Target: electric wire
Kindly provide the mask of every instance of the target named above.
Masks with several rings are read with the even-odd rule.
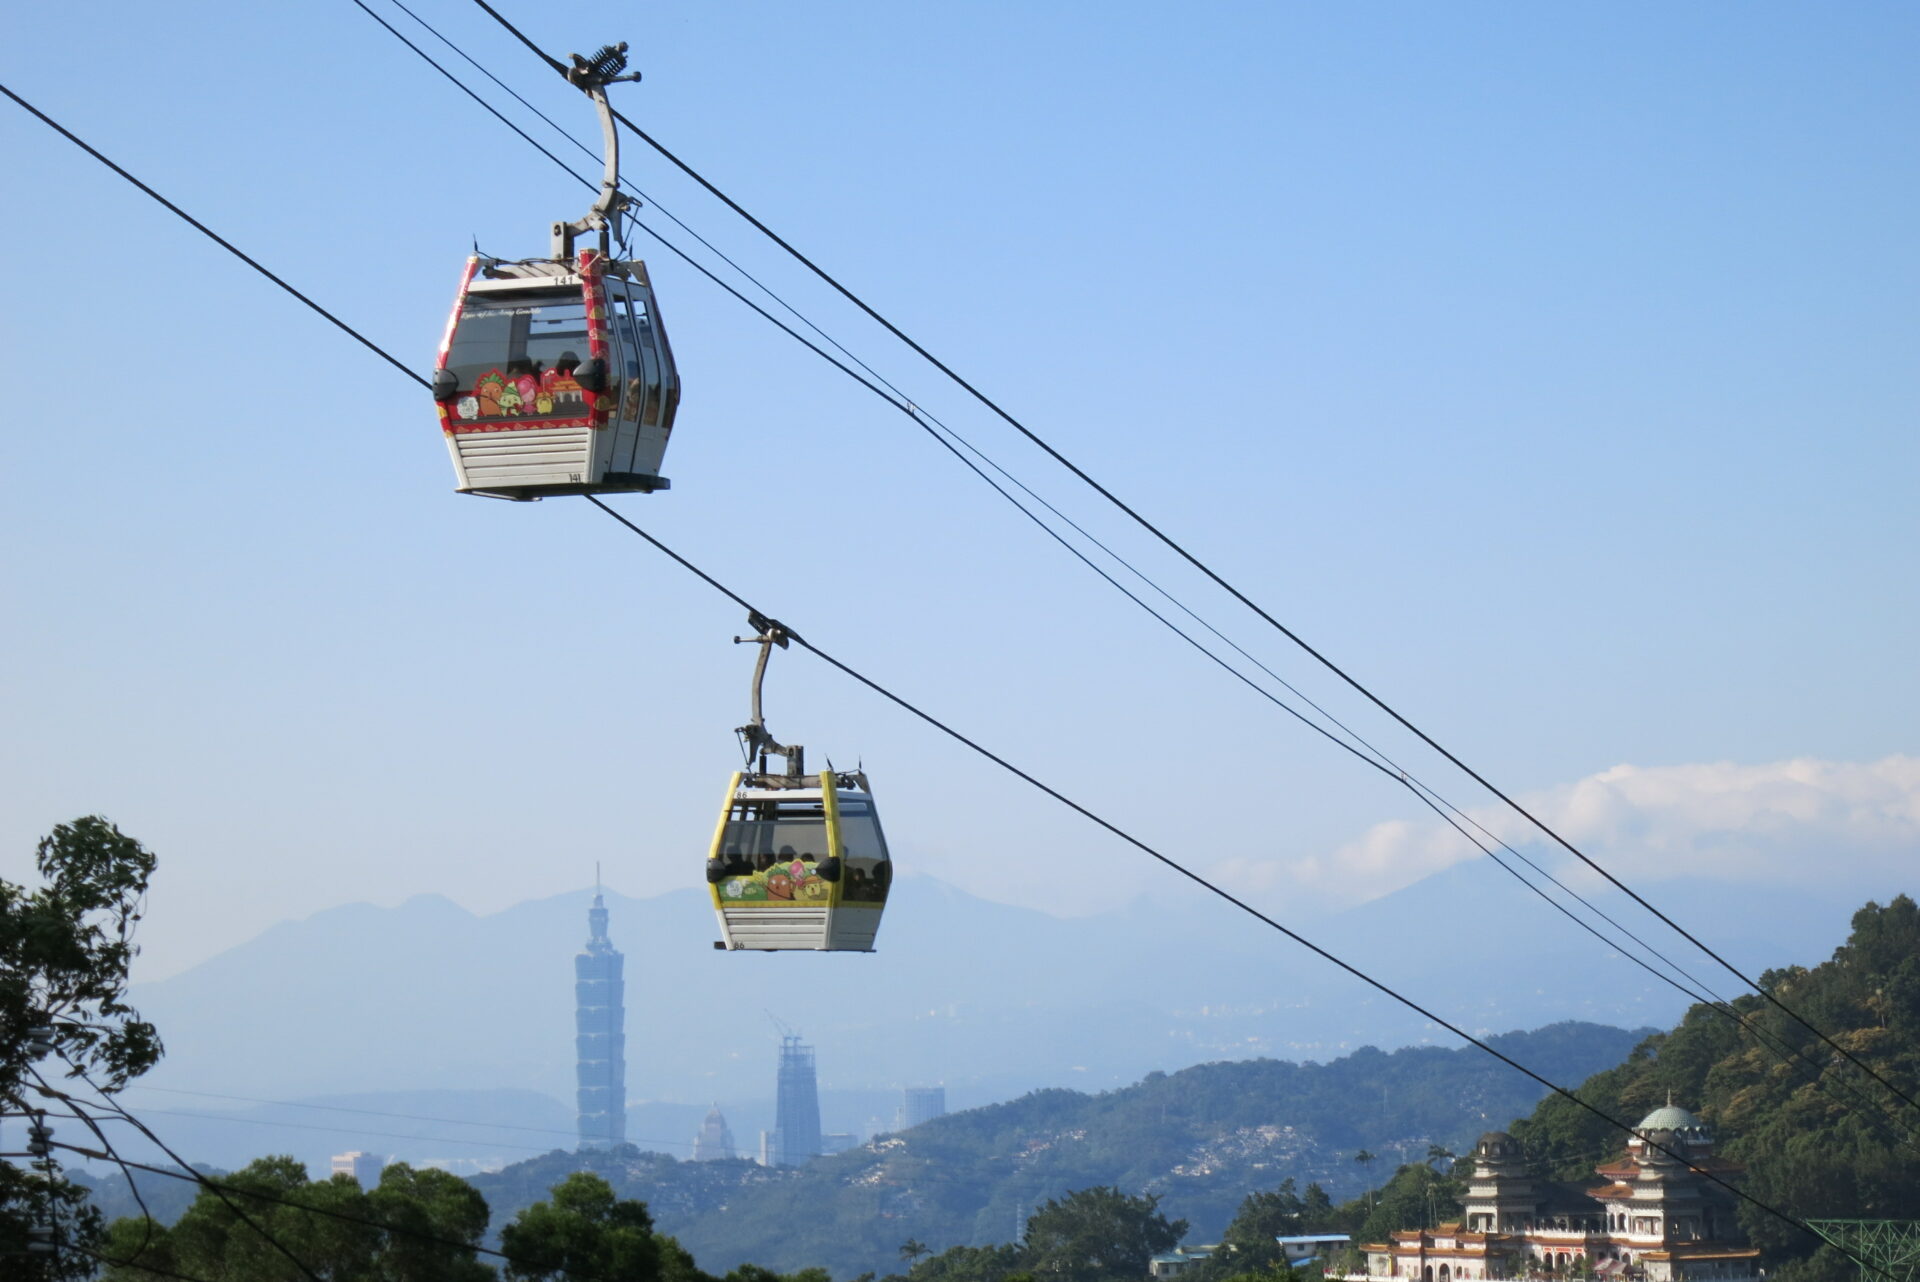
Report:
[[[148,1091],[273,1106],[333,1112],[490,1129],[574,1137],[577,1132],[553,1128],[449,1118],[336,1105],[330,1105],[151,1086],[141,1083],[132,1083],[125,1089]],[[640,1143],[668,1143],[656,1138],[643,1138]],[[677,1145],[685,1149],[689,1144],[682,1142]]]
[[[1810,1056],[1754,1026],[1714,989],[1432,788],[1242,647],[936,417],[920,408],[909,396],[689,226],[624,178],[619,185],[633,190],[865,372],[866,378],[772,315],[636,216],[631,219],[664,247],[747,307],[909,418],[978,477],[1081,562],[1194,649],[1315,732],[1397,782],[1510,876],[1604,946],[1690,998],[1734,1021],[1783,1062],[1789,1056],[1811,1069],[1815,1083],[1824,1082],[1824,1070]],[[951,441],[962,446],[1368,751],[1359,751],[1264,688],[1132,592],[959,451]],[[1614,941],[1533,882],[1461,826],[1456,815],[1688,982],[1680,983],[1635,952]],[[590,158],[594,153],[404,4],[391,0],[439,41],[528,108]],[[454,85],[529,142],[528,136],[451,72],[379,18],[360,0],[351,0]],[[599,188],[536,142],[539,151],[591,191]],[[1852,1089],[1851,1098],[1878,1114],[1881,1106]],[[1913,1134],[1895,1131],[1896,1142],[1914,1144]],[[1851,1084],[1836,1082],[1826,1088],[1850,1089]]]
[[[216,1191],[216,1196],[240,1219],[269,1244],[311,1282],[321,1282],[319,1275],[277,1238],[268,1232],[223,1194]],[[190,1165],[147,1127],[123,1108],[116,1106],[81,1072],[82,1079],[99,1094],[108,1099],[107,1108],[126,1120],[184,1169],[191,1170]],[[29,1069],[40,1093],[61,1100],[77,1111],[82,1110],[82,1103],[69,1094],[51,1086],[37,1070]],[[212,1187],[199,1172],[193,1172],[194,1177]]]
[[[154,200],[316,312],[389,364],[412,377],[420,378],[404,364],[263,265],[41,111],[4,84],[0,84],[0,92]]]
[[[1633,953],[1608,940],[1465,832],[1445,814],[1440,814],[1447,822],[1524,885],[1605,944],[1696,1001],[1725,1003],[1725,999],[1685,969],[1513,847],[1391,759],[1389,756],[1176,598],[1158,583],[942,421],[918,406],[914,400],[704,237],[623,177],[620,186],[630,188],[865,372],[865,379],[772,316],[643,222],[640,226],[669,250],[738,300],[915,421],[964,465],[1107,582],[1201,653],[1295,717],[1350,753],[1352,748],[1259,686],[1119,583],[1036,514],[960,454],[940,433],[947,435],[1271,678],[1276,681],[1380,760],[1371,762],[1364,754],[1354,753],[1408,788],[1431,809],[1435,802],[1458,815],[1680,975],[1695,987],[1678,984]],[[534,113],[591,159],[593,151],[398,0],[390,0],[447,47]],[[500,113],[431,58],[426,60],[476,101],[505,122]],[[560,165],[586,186],[594,186],[568,166]],[[560,162],[542,147],[542,153]],[[361,0],[352,1],[364,10]]]
[[[1451,1033],[1619,1131],[1637,1136],[1634,1128],[1405,995],[1324,948],[1113,823],[820,648],[783,624],[789,639],[831,667],[1168,868],[1396,1002]],[[0,91],[175,212],[295,297],[349,333],[354,331],[290,285],[167,201],[2,85]],[[762,617],[773,618],[592,494],[586,500],[739,607]],[[1800,1218],[1767,1203],[1707,1170],[1698,1174],[1766,1214],[1821,1241],[1826,1240]],[[117,1104],[110,1107],[183,1167],[184,1160],[127,1110]],[[374,349],[382,358],[424,386],[427,381],[381,349]],[[1645,1145],[1685,1165],[1685,1157],[1641,1135]],[[1841,1247],[1858,1265],[1896,1281],[1889,1272]],[[72,1104],[74,1099],[42,1082],[41,1089]],[[319,1282],[303,1264],[298,1266],[315,1282]]]
[[[809,641],[786,624],[779,625],[790,641],[857,683],[1049,797],[1213,895],[1255,919],[1387,997],[1497,1059],[1617,1130],[1639,1137],[1646,1146],[1680,1163],[1752,1206],[1821,1241],[1826,1240],[1804,1221],[1763,1201],[1704,1168],[1695,1168],[1681,1155],[1511,1057],[1494,1046],[1353,965],[1083,805]],[[614,520],[751,615],[772,619],[730,588],[592,494],[583,497]],[[1855,1255],[1856,1263],[1884,1272]]]
[[[276,274],[267,269],[255,259],[241,251],[229,241],[215,233],[203,223],[187,214],[176,205],[162,197],[149,186],[139,180],[92,147],[50,118],[27,102],[5,86],[0,84],[0,92],[4,92],[9,97],[13,99],[51,127],[90,154],[146,193],[171,211],[175,213],[218,244],[227,249],[261,274],[280,287],[286,292],[335,325],[364,345],[373,350],[390,364],[397,368],[423,386],[429,386],[428,381],[402,364],[398,360],[375,345],[351,327],[347,325],[337,317],[303,293],[286,282]],[[716,277],[702,265],[698,263],[683,251],[649,227],[642,223],[640,225],[665,246],[674,252],[705,275],[755,311],[769,321],[808,347],[822,357],[839,368],[878,396],[899,408],[908,409],[910,413],[910,403],[904,403],[904,397],[899,403],[890,397],[878,387],[857,375],[850,369],[814,344],[768,313],[751,300],[746,298],[730,285]],[[1362,760],[1369,760],[1364,754],[1356,752],[1351,746],[1330,735],[1324,728],[1317,725],[1294,710],[1286,707],[1284,703],[1271,696],[1270,692],[1260,691],[1265,696],[1271,698],[1291,714],[1320,733],[1327,736],[1338,745],[1357,756]],[[994,488],[1002,493],[1003,497],[1008,497],[1017,506],[1031,518],[1036,520],[1039,524],[1071,551],[1091,566],[1093,564],[1076,550],[1060,536],[1043,522],[1039,522],[1037,517],[1021,505],[1003,490],[995,484]],[[1248,680],[1235,669],[1227,665],[1203,646],[1199,646],[1192,638],[1163,618],[1161,622],[1165,623],[1190,643],[1195,645],[1217,662],[1221,662],[1230,671],[1243,680]],[[431,64],[444,75],[458,85],[471,96],[477,97],[454,77],[443,69],[430,57],[407,42],[410,48],[415,48],[416,53]],[[1540,890],[1529,883],[1516,871],[1497,858],[1494,862],[1498,863],[1510,873],[1518,878],[1537,894],[1541,894],[1550,903],[1554,902]],[[1597,933],[1592,930],[1590,924],[1582,922],[1562,906],[1556,903],[1555,907],[1564,914],[1581,925],[1591,933]],[[1609,941],[1602,940],[1608,942],[1610,947],[1615,947],[1624,956],[1647,968],[1643,959],[1624,949],[1619,949]],[[571,169],[563,162],[549,152],[541,149],[552,160],[563,169],[571,173]],[[1689,995],[1698,998],[1698,995],[1664,976],[1659,976],[1662,978]],[[1153,611],[1131,593],[1127,591],[1127,595],[1155,615],[1156,619],[1160,617],[1157,612]],[[935,433],[935,439],[937,439],[951,451],[953,447]],[[1114,581],[1096,566],[1096,572],[1102,573],[1102,577],[1107,578],[1110,583]],[[1824,1074],[1819,1074],[1816,1064],[1816,1081],[1824,1080]],[[1491,851],[1482,846],[1482,852],[1491,855]],[[585,179],[580,179],[578,174],[573,175],[585,184],[591,186],[591,184],[587,184]],[[382,22],[381,25],[391,31],[390,25]],[[917,414],[913,416],[917,424],[921,421]],[[1442,818],[1452,822],[1446,815],[1442,814]],[[1741,1021],[1743,1028],[1747,1026],[1745,1021]],[[992,484],[991,479],[983,477],[983,479],[988,479],[989,484]],[[1432,802],[1428,801],[1425,803],[1432,807]],[[1724,1009],[1731,1010],[1731,1006],[1725,1006]],[[1459,824],[1454,824],[1455,829],[1459,828]],[[1417,789],[1415,795],[1421,795]],[[1528,861],[1529,865],[1538,868]],[[1113,586],[1120,587],[1116,582]],[[1481,827],[1476,822],[1475,827]],[[1481,844],[1475,841],[1476,846]],[[1423,795],[1422,800],[1427,801]],[[1473,840],[1470,835],[1468,840]],[[1378,764],[1369,761],[1370,764]],[[1508,850],[1513,849],[1509,845]],[[924,428],[926,424],[921,424]],[[493,114],[498,115],[495,111]],[[978,472],[977,468],[973,469]],[[1124,588],[1120,589],[1125,592]],[[364,9],[364,5],[360,6]]]
[[[0,92],[174,214],[403,374],[430,389],[430,382],[311,298],[77,136],[5,85],[0,83]]]
[[[211,1282],[211,1280],[158,1265],[139,1261],[137,1256],[130,1259],[117,1259],[75,1242],[64,1243],[67,1248],[94,1260],[99,1263],[116,1267],[136,1268],[148,1273],[180,1282]]]
[[[178,1117],[243,1126],[259,1126],[338,1134],[344,1134],[439,1144],[454,1144],[484,1149],[510,1149],[532,1153],[546,1153],[558,1146],[543,1146],[490,1139],[411,1135],[356,1127],[329,1126],[311,1123],[250,1118],[238,1115],[211,1114],[186,1110],[148,1107],[143,1110],[146,1114]]]
[[[944,362],[623,114],[613,111],[616,120],[841,295],[1169,549],[1525,820],[1694,946],[1743,983],[1917,1112],[1920,1103],[1788,1006],[1719,953],[1641,895],[1418,726],[1118,496]],[[550,66],[564,75],[566,68],[531,41],[486,0],[474,0],[479,7]]]
[[[1142,601],[1134,594],[1129,591],[1123,585],[1121,585],[1056,531],[1054,530],[1010,494],[971,463],[955,449],[953,445],[923,422],[913,403],[896,389],[888,385],[893,394],[890,396],[878,387],[875,384],[861,377],[849,368],[800,335],[735,290],[732,286],[723,281],[650,227],[640,224],[654,238],[704,274],[740,301],[747,305],[769,321],[862,384],[865,387],[903,412],[907,412],[923,430],[927,430],[938,441],[1005,498],[1006,498],[1009,502],[1011,502],[1050,535],[1067,548],[1067,549],[1091,568],[1097,573],[1100,574],[1103,579],[1105,579],[1117,589],[1121,591],[1142,608],[1146,610],[1190,644],[1238,678],[1245,682],[1258,693],[1259,693],[1277,704],[1291,715],[1327,738],[1338,746],[1342,747],[1343,749],[1349,751],[1361,760],[1380,769],[1391,776],[1396,772],[1386,770],[1370,758],[1347,744],[1333,735],[1283,702],[1263,689],[1196,640]],[[215,232],[183,211],[177,205],[175,205],[161,196],[146,184],[142,182],[67,130],[42,112],[8,89],[4,85],[0,85],[0,92],[3,92],[33,114],[47,124],[56,130],[124,178],[125,178],[160,203],[202,232],[251,266],[291,295],[318,313],[326,319],[363,344],[367,346],[392,364],[420,382],[422,385],[426,385],[426,380],[409,370],[388,354],[380,349],[351,327],[323,307],[279,277]],[[1607,945],[1616,949],[1619,953],[1696,1000],[1706,1001],[1700,994],[1655,970],[1642,958],[1627,950],[1615,946],[1587,922],[1577,916],[1553,899],[1542,890],[1528,881],[1518,871],[1499,859],[1493,852],[1459,827],[1455,821],[1437,806],[1425,794],[1432,791],[1421,784],[1417,788],[1414,782],[1409,777],[1404,770],[1398,770],[1399,781],[1408,786],[1429,808],[1434,809],[1439,816],[1460,832],[1511,875],[1513,875],[1519,881],[1589,933],[1593,935]],[[573,171],[557,157],[526,135],[443,67],[442,67],[433,59],[429,55],[425,54],[424,51],[420,50],[387,23],[378,17],[378,15],[372,13],[360,0],[354,0],[353,2],[383,27],[393,34],[445,77],[537,148],[557,165],[572,175],[585,186],[590,188],[593,189],[593,184]],[[1717,1003],[1707,1003],[1716,1009],[1721,1009],[1731,1015],[1743,1027],[1756,1035],[1756,1039],[1768,1044],[1770,1050],[1777,1054],[1779,1054],[1776,1044],[1731,1010],[1733,1008],[1722,999],[1717,1000]],[[1530,867],[1533,867],[1536,872],[1540,872],[1564,890],[1569,889],[1535,864],[1531,860],[1525,860],[1525,857],[1504,842],[1499,843],[1515,855],[1516,857],[1521,858],[1522,860],[1525,860]],[[1438,799],[1447,807],[1455,811],[1459,813],[1483,832],[1486,832],[1486,829],[1443,798]],[[1816,1063],[1812,1066],[1815,1072],[1815,1081],[1825,1081],[1824,1075]],[[1276,680],[1281,680],[1282,684],[1287,685],[1289,689],[1294,689],[1289,683],[1284,682],[1284,679],[1278,678],[1277,674],[1272,674],[1270,669],[1266,669],[1265,665],[1260,665],[1262,669],[1268,671],[1269,675],[1274,675]],[[1580,898],[1582,903],[1585,904],[1596,912],[1598,911],[1582,897],[1577,895],[1577,892],[1571,892],[1570,890],[1568,892],[1574,894],[1576,898]],[[1335,721],[1336,724],[1339,724],[1336,718],[1332,718],[1330,714],[1325,713],[1324,709],[1318,709],[1318,704],[1315,709],[1322,712],[1322,715],[1327,715],[1329,719]],[[470,1144],[480,1145],[478,1141],[455,1141],[455,1142],[463,1142],[464,1143]],[[1151,580],[1146,580],[1144,575],[1140,575],[1137,570],[1134,571],[1140,577],[1151,584]],[[952,434],[964,444],[964,438],[959,437],[957,433]],[[1638,940],[1637,936],[1632,936],[1631,932],[1625,932],[1635,939],[1636,942],[1643,942]],[[1668,961],[1668,965],[1674,965],[1662,955],[1662,961]],[[1211,628],[1211,625],[1206,625],[1219,636],[1218,630]],[[997,464],[993,465],[1005,475],[1005,469],[999,469]],[[494,1145],[494,1147],[509,1147],[504,1144]],[[1168,595],[1169,600],[1174,599],[1162,590],[1162,595]],[[1805,1058],[1795,1051],[1797,1058]],[[1051,505],[1048,505],[1050,510],[1055,510],[1057,512],[1057,509],[1051,509]],[[1609,922],[1612,922],[1611,918],[1606,918]],[[1660,955],[1657,950],[1651,950]],[[1190,615],[1194,613],[1188,609]],[[990,464],[993,460],[987,459]],[[1199,620],[1204,625],[1204,620]],[[789,311],[793,310],[791,307],[788,308]],[[813,326],[819,332],[817,326]],[[1601,916],[1605,917],[1604,913],[1601,913]],[[1715,994],[1715,998],[1718,999],[1718,995]],[[319,1129],[319,1128],[307,1128],[307,1129]],[[1177,601],[1174,602],[1176,605],[1179,605]],[[1306,699],[1310,704],[1313,702]],[[1346,727],[1342,726],[1342,729],[1346,729]],[[1359,738],[1359,736],[1355,735],[1355,738]],[[1618,923],[1613,923],[1618,927]],[[976,455],[979,451],[975,450]],[[1021,488],[1026,489],[1024,485]],[[1295,693],[1298,694],[1299,692],[1296,690]],[[514,1146],[514,1147],[523,1147],[523,1146]],[[1488,834],[1489,836],[1492,836],[1492,834]]]
[[[128,1188],[141,1212],[143,1224],[143,1238],[134,1251],[131,1260],[138,1260],[151,1245],[157,1223],[140,1190],[131,1170],[114,1149],[110,1141],[95,1119],[77,1105],[73,1109],[73,1116],[80,1121],[98,1138],[112,1160],[119,1165],[123,1176],[127,1182]]]
[[[862,370],[864,378],[763,309],[644,222],[633,220],[659,243],[739,301],[887,403],[908,416],[974,474],[1095,573],[1195,649],[1310,728],[1410,790],[1431,809],[1435,802],[1460,816],[1695,986],[1680,985],[1567,910],[1475,840],[1443,812],[1440,816],[1511,875],[1601,941],[1696,1001],[1724,1001],[1704,983],[1437,793],[1190,608],[937,417],[923,410],[906,394],[692,228],[623,178],[620,186],[630,187]],[[947,435],[1140,580],[1372,753],[1371,759],[1267,691],[1134,594],[957,450]],[[397,0],[390,0],[446,46],[527,107],[591,158],[591,150],[527,101],[456,44]],[[506,124],[505,117],[440,64],[407,42],[428,64]],[[543,148],[541,152],[590,189],[593,184]],[[370,14],[362,0],[352,2]],[[398,37],[389,23],[381,25]]]
[[[537,1266],[559,1276],[577,1279],[581,1282],[620,1282],[602,1275],[570,1270],[474,1243],[469,1243],[405,1225],[394,1224],[296,1200],[265,1191],[217,1181],[198,1173],[189,1173],[121,1158],[127,1166],[162,1177],[199,1184],[217,1195],[230,1194],[345,1223],[353,1224],[476,1255],[483,1255],[513,1264]],[[108,1156],[86,1148],[56,1142],[54,1146],[89,1157],[102,1158]],[[151,1269],[150,1265],[124,1261],[113,1261],[119,1264]]]

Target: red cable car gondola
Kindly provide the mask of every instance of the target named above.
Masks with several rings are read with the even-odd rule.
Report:
[[[604,91],[626,65],[624,43],[575,60],[569,78],[593,99],[601,117],[607,165],[600,195],[585,219],[553,225],[550,257],[510,261],[476,255],[468,260],[437,361],[432,387],[460,491],[525,501],[547,496],[652,491],[670,486],[660,469],[679,401],[679,379],[645,264],[610,255],[610,234],[629,203],[619,190],[617,134]],[[597,231],[599,248],[574,249],[578,234]]]

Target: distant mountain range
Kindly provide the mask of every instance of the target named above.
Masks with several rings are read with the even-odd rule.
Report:
[[[956,1110],[1062,1084],[1096,1091],[1206,1061],[1259,1057],[1328,1060],[1363,1045],[1449,1044],[1452,1039],[1247,917],[1182,887],[1115,912],[1067,920],[991,902],[922,876],[899,881],[874,955],[752,955],[714,952],[712,915],[702,891],[678,890],[644,900],[609,894],[612,939],[626,954],[630,1135],[644,1146],[684,1156],[701,1114],[720,1102],[744,1152],[770,1120],[778,1019],[817,1046],[826,1130],[864,1134],[891,1127],[901,1085],[944,1083]],[[572,957],[586,936],[587,890],[476,916],[440,897],[418,897],[392,909],[352,904],[281,925],[180,975],[134,988],[132,1002],[162,1030],[168,1056],[127,1098],[192,1160],[231,1166],[266,1151],[294,1152],[310,1162],[352,1147],[409,1157],[514,1159],[548,1146],[572,1147]],[[1350,912],[1289,924],[1476,1032],[1574,1019],[1630,1027],[1671,1024],[1685,1000],[1583,934],[1486,863],[1462,865]],[[1791,915],[1758,894],[1664,883],[1661,899],[1741,965],[1756,968],[1819,959],[1844,933],[1851,902],[1800,899]]]
[[[1277,1187],[1283,1179],[1321,1183],[1337,1200],[1385,1178],[1399,1162],[1424,1160],[1432,1143],[1461,1152],[1478,1136],[1528,1113],[1543,1093],[1539,1085],[1474,1048],[1364,1049],[1324,1065],[1266,1060],[1202,1065],[1098,1094],[1056,1089],[944,1117],[796,1170],[770,1170],[745,1162],[681,1162],[638,1152],[550,1155],[472,1179],[493,1207],[495,1229],[575,1169],[599,1170],[622,1194],[648,1202],[661,1229],[677,1236],[709,1273],[751,1262],[786,1271],[821,1265],[839,1279],[898,1268],[898,1246],[910,1238],[940,1249],[1016,1240],[1025,1217],[1047,1198],[1100,1184],[1159,1194],[1165,1213],[1191,1220],[1190,1241],[1215,1241],[1247,1192]],[[1574,1083],[1621,1060],[1646,1033],[1569,1023],[1493,1038],[1496,1047],[1556,1080]],[[1353,1160],[1363,1148],[1382,1158],[1383,1171],[1368,1171]]]
[[[1097,1094],[1056,1088],[945,1116],[799,1168],[765,1168],[743,1158],[695,1163],[633,1148],[582,1153],[565,1143],[494,1172],[468,1175],[492,1209],[492,1234],[574,1170],[604,1174],[622,1196],[646,1201],[660,1229],[678,1236],[711,1274],[748,1261],[786,1271],[822,1265],[841,1279],[896,1266],[898,1245],[911,1237],[938,1249],[1012,1240],[1042,1200],[1103,1183],[1161,1195],[1166,1213],[1192,1221],[1191,1240],[1214,1240],[1247,1192],[1277,1187],[1284,1179],[1319,1183],[1339,1200],[1403,1162],[1423,1160],[1433,1143],[1460,1152],[1479,1134],[1528,1113],[1543,1092],[1537,1084],[1473,1048],[1415,1047],[1388,1053],[1368,1047],[1324,1065],[1261,1060],[1203,1064]],[[284,1124],[301,1144],[326,1143],[337,1131],[302,1140],[302,1130],[362,1118],[392,1139],[458,1130],[461,1114],[487,1121],[542,1099],[515,1100],[510,1092],[445,1092],[432,1095],[354,1096],[354,1103],[261,1108],[253,1122],[263,1132]],[[1573,1083],[1619,1062],[1646,1033],[1572,1022],[1491,1038],[1497,1048],[1558,1081]],[[194,1190],[183,1182],[141,1174],[138,1183],[155,1214],[168,1223],[184,1210]],[[91,1177],[96,1201],[110,1217],[139,1213],[121,1175]],[[1384,1160],[1384,1171],[1362,1169],[1353,1159],[1364,1148]],[[155,1124],[180,1119],[134,1105]],[[515,1143],[539,1146],[541,1130],[528,1130]],[[416,1110],[438,1109],[432,1125]],[[324,1174],[325,1157],[308,1163]]]

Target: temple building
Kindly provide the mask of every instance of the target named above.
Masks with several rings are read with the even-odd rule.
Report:
[[[1712,1133],[1691,1113],[1670,1103],[1641,1120],[1621,1157],[1595,1169],[1598,1180],[1563,1183],[1536,1178],[1513,1137],[1501,1131],[1482,1135],[1471,1155],[1473,1165],[1460,1222],[1394,1233],[1391,1242],[1365,1245],[1366,1277],[1383,1282],[1471,1282],[1521,1278],[1549,1271],[1640,1279],[1644,1282],[1754,1282],[1759,1251],[1747,1244],[1737,1222],[1734,1194],[1708,1176],[1731,1182],[1745,1169],[1715,1156]]]

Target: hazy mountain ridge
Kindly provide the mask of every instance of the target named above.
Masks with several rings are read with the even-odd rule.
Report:
[[[1459,1149],[1480,1133],[1527,1112],[1542,1094],[1539,1085],[1474,1049],[1421,1047],[1387,1053],[1370,1047],[1325,1065],[1263,1060],[1205,1064],[1097,1094],[1055,1088],[943,1117],[797,1170],[768,1171],[745,1163],[689,1163],[636,1152],[547,1155],[473,1180],[493,1205],[496,1226],[574,1169],[595,1169],[627,1196],[647,1201],[663,1231],[677,1235],[709,1272],[749,1261],[786,1271],[820,1264],[841,1278],[893,1266],[899,1244],[912,1237],[935,1247],[1010,1241],[1022,1216],[1047,1197],[1102,1183],[1161,1194],[1166,1213],[1191,1219],[1196,1241],[1218,1233],[1249,1190],[1277,1185],[1283,1178],[1320,1182],[1337,1196],[1358,1190],[1368,1173],[1353,1163],[1354,1152],[1369,1148],[1388,1161],[1423,1158],[1431,1142]],[[1493,1039],[1501,1049],[1558,1080],[1577,1080],[1622,1059],[1647,1032],[1567,1023]]]
[[[1450,1037],[1217,901],[1175,892],[1111,913],[1069,920],[990,902],[921,876],[901,880],[874,956],[716,954],[710,908],[696,889],[636,900],[609,893],[614,943],[627,953],[629,1101],[752,1111],[771,1095],[775,1052],[770,1014],[794,1026],[817,1048],[823,1088],[872,1091],[944,1081],[954,1106],[988,1102],[1060,1082],[1100,1089],[1197,1062],[1257,1056],[1330,1059],[1360,1046],[1451,1041]],[[170,979],[135,986],[133,1003],[162,1030],[169,1052],[151,1085],[274,1099],[402,1090],[530,1089],[562,1103],[572,1096],[571,959],[586,934],[584,890],[479,917],[438,896],[418,896],[393,909],[353,904],[273,927],[251,942]],[[1681,997],[1619,961],[1483,864],[1464,865],[1345,914],[1296,923],[1305,933],[1474,1030],[1534,1026],[1570,1017],[1621,1025],[1668,1024],[1684,1009]],[[1720,940],[1738,963],[1757,966],[1801,960],[1841,932],[1847,910],[1809,902],[1787,923],[1720,887],[1713,901],[1733,932],[1751,922],[1751,937]],[[865,1114],[828,1119],[829,1130],[864,1129]],[[1024,1049],[1011,1061],[996,1049],[1012,1041]],[[735,1126],[744,1147],[753,1128]]]

